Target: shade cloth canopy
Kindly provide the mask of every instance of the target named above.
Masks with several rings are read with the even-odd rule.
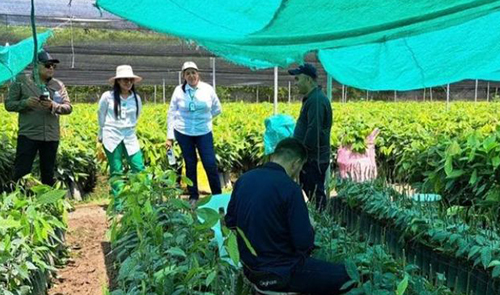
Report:
[[[371,90],[408,90],[445,84],[468,78],[475,79],[499,79],[500,57],[497,53],[500,46],[500,0],[461,0],[447,1],[425,0],[404,1],[398,0],[315,0],[311,1],[295,0],[192,0],[188,1],[174,0],[157,1],[153,0],[97,0],[97,6],[147,28],[194,41],[227,60],[256,69],[277,66],[285,67],[293,63],[302,63],[305,55],[312,51],[316,51],[323,66],[336,80],[348,85]]]

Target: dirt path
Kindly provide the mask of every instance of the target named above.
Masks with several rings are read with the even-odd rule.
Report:
[[[49,295],[100,295],[106,287],[110,285],[110,278],[113,274],[110,262],[106,255],[109,251],[109,243],[106,238],[106,232],[108,225],[105,210],[106,205],[94,204],[85,204],[83,205],[77,205],[74,211],[69,214],[69,229],[66,235],[66,244],[71,250],[71,259],[67,266],[58,272],[58,278],[54,280],[54,284],[49,291]]]

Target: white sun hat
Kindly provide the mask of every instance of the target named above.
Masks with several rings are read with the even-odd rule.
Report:
[[[182,67],[182,72],[186,71],[185,70],[190,68],[195,69],[198,71],[198,67],[197,66],[194,62],[190,61],[188,61],[184,63]]]
[[[142,79],[142,77],[135,75],[134,74],[131,66],[129,65],[121,65],[116,67],[116,75],[108,80],[110,84],[114,84],[115,79],[126,78],[134,78],[134,83],[140,82]]]

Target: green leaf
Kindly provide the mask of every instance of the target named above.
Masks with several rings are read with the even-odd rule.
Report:
[[[495,278],[500,277],[500,265],[499,265],[495,266],[495,267],[492,272],[492,277]]]
[[[202,224],[197,228],[202,229],[207,228],[211,228],[219,222],[220,218],[220,216],[218,212],[213,209],[204,207],[206,208],[199,208],[196,210],[196,214],[197,212],[199,218],[202,220]]]
[[[471,185],[474,185],[477,181],[477,171],[475,168],[474,170],[469,181],[470,186]]]
[[[451,157],[447,157],[445,161],[444,169],[447,176],[449,176],[453,171],[452,159]]]
[[[360,279],[360,275],[356,265],[351,259],[348,259],[345,263],[346,270],[351,279],[359,283],[361,282]]]
[[[492,259],[492,248],[490,247],[485,247],[481,252],[481,261],[485,269],[487,268]]]
[[[490,262],[488,266],[488,268],[489,268],[500,265],[500,260],[494,260]]]
[[[208,203],[209,203],[212,198],[212,196],[208,196],[204,198],[200,198],[198,202],[197,203],[197,208],[202,207]]]
[[[238,265],[240,260],[240,258],[238,248],[236,235],[232,232],[231,232],[227,240],[227,244],[226,249],[231,259],[235,265]]]
[[[181,249],[177,247],[173,247],[169,249],[165,252],[173,256],[177,256],[185,258],[186,257],[187,257],[186,253]]]
[[[66,190],[52,190],[42,195],[42,196],[37,199],[37,204],[41,205],[52,204],[56,203],[58,201],[63,198],[66,194]]]
[[[491,161],[492,164],[495,169],[500,165],[500,156],[496,156],[492,158]]]
[[[13,219],[12,218],[10,215],[8,219],[2,219],[4,218],[0,217],[0,229],[5,230],[9,229],[10,228],[18,228],[22,225],[21,224],[20,222]]]
[[[173,198],[170,201],[175,208],[179,209],[190,210],[191,208],[190,204],[186,201],[181,199]]]
[[[250,242],[247,238],[243,231],[238,227],[236,229],[241,238],[243,239],[247,248],[248,248],[252,255],[257,256],[257,254],[255,250],[252,246]]]
[[[462,176],[465,172],[464,170],[454,170],[449,173],[447,173],[447,179],[457,178],[458,177]]]
[[[210,286],[210,285],[215,278],[217,274],[217,271],[212,271],[207,277],[205,281],[205,284],[207,287]]]
[[[446,154],[451,157],[459,154],[463,151],[462,150],[460,146],[457,141],[453,141],[451,145],[447,148]]]
[[[405,275],[405,278],[398,284],[396,294],[399,295],[403,295],[405,292],[408,286],[409,279],[408,275]]]
[[[482,247],[475,245],[477,246],[473,246],[470,251],[468,255],[468,259],[470,259],[478,253],[481,248]]]
[[[490,135],[483,143],[483,148],[484,148],[486,152],[488,152],[497,146],[499,145],[496,142],[496,137],[494,135]]]

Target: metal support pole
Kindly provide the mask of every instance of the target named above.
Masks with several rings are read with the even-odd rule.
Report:
[[[342,83],[342,92],[341,103],[344,103],[344,97],[345,91],[345,87]]]
[[[424,86],[423,93],[423,101],[425,101],[426,93],[426,89]]]
[[[276,115],[278,110],[278,67],[274,67],[274,115]]]
[[[487,102],[489,102],[490,90],[490,82],[488,82],[487,85]]]
[[[259,103],[259,88],[257,85],[256,92],[256,102]]]
[[[450,94],[450,84],[447,84],[447,90],[446,94],[447,96],[446,100],[447,98],[446,102],[447,100],[446,106],[448,111],[449,110]]]
[[[366,99],[368,102],[369,98],[369,90],[366,90]]]
[[[327,96],[330,102],[332,101],[332,78],[328,73],[327,75]]]
[[[474,101],[477,102],[478,94],[478,81],[476,78],[475,83],[475,90]]]
[[[288,84],[288,103],[292,102],[291,101],[291,81],[289,81]]]
[[[396,102],[397,98],[397,92],[398,91],[394,90],[394,102]]]
[[[156,105],[157,100],[156,102],[157,94],[157,85],[154,85],[154,102]]]
[[[165,105],[166,101],[166,93],[165,84],[165,80],[164,78],[162,82],[163,92],[163,102]]]
[[[178,73],[178,77],[179,85],[183,84],[182,83],[182,73],[180,70]]]
[[[212,73],[213,85],[212,85],[215,90],[216,87],[216,78],[215,61],[215,57],[211,57],[212,65]]]
[[[433,99],[433,95],[432,88],[431,86],[429,90],[430,94],[430,100],[432,103]]]

